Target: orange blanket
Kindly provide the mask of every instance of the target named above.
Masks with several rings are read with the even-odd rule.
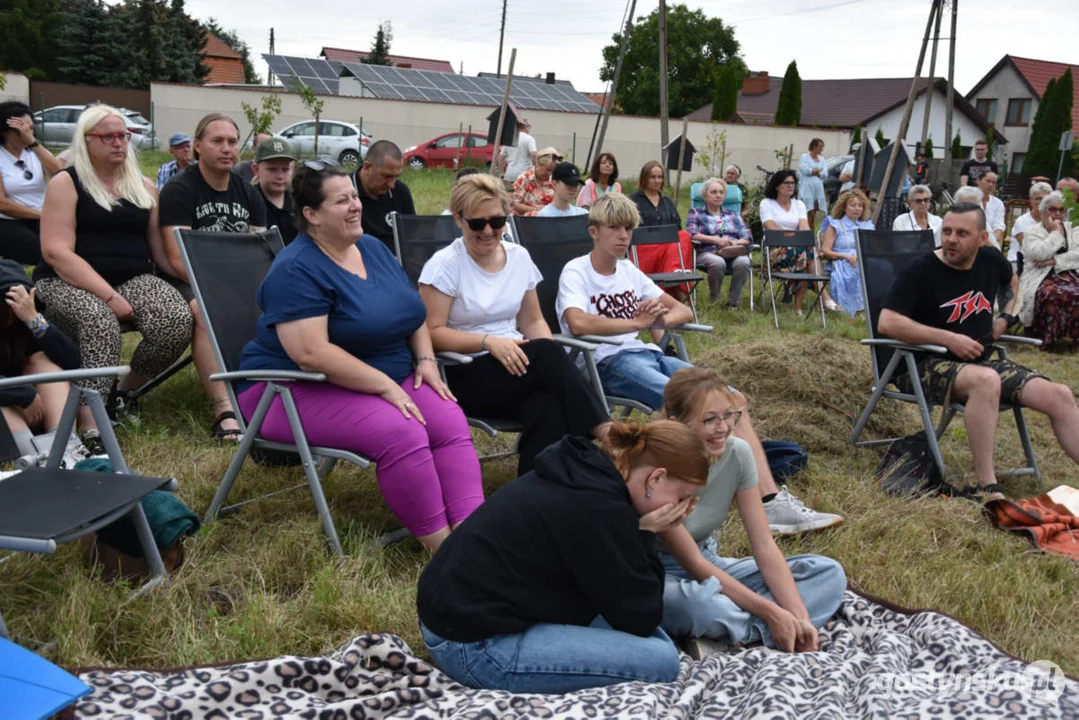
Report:
[[[1003,498],[991,499],[985,506],[993,523],[999,528],[1028,536],[1042,551],[1065,555],[1079,563],[1079,518],[1070,511],[1068,507],[1056,502],[1047,493],[1036,497],[1014,501]]]

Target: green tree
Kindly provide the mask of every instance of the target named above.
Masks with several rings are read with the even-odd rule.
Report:
[[[107,74],[116,66],[115,48],[112,43],[103,41],[113,34],[108,32],[111,20],[105,6],[101,0],[68,0],[60,21],[57,36],[56,79],[63,82],[91,85],[104,85]]]
[[[923,152],[925,153],[927,159],[934,159],[934,151],[933,142],[931,137],[927,137],[925,145],[923,148]]]
[[[316,130],[314,144],[314,155],[318,158],[318,140],[320,129],[319,124],[319,120],[324,107],[324,101],[318,98],[312,88],[299,82],[298,78],[293,77],[293,80],[300,85],[299,93],[301,101],[316,123]]]
[[[951,147],[951,157],[953,160],[961,158],[963,153],[962,150],[962,145],[960,132],[957,130],[953,139]]]
[[[853,151],[854,146],[862,142],[861,131],[861,125],[856,126],[852,135],[851,144],[851,151]]]
[[[32,79],[48,79],[56,73],[57,30],[62,20],[60,0],[6,0],[0,10],[0,35],[4,40],[0,45],[0,67],[12,71],[22,72]]]
[[[774,118],[774,124],[781,126],[796,126],[800,123],[802,111],[801,82],[796,63],[792,60],[786,70],[781,88],[776,112]]]
[[[737,112],[737,102],[744,74],[742,64],[738,62],[731,62],[719,68],[716,74],[711,116],[712,122],[723,122],[730,121]]]
[[[1060,78],[1051,79],[1042,97],[1034,120],[1028,152],[1024,160],[1023,171],[1027,174],[1037,174],[1055,177],[1059,166],[1063,175],[1071,175],[1074,169],[1074,164],[1070,153],[1064,152],[1064,165],[1060,166],[1061,153],[1059,146],[1061,135],[1072,128],[1071,116],[1073,103],[1073,78],[1070,67]]]
[[[390,52],[390,47],[393,37],[391,22],[387,21],[380,24],[376,32],[375,38],[370,52],[367,57],[361,61],[366,64],[389,66],[393,65],[389,58]]]
[[[884,136],[882,128],[878,128],[875,135],[875,139],[879,147],[880,148],[884,148],[888,143],[888,139]]]
[[[691,10],[683,4],[672,4],[667,11],[668,45],[667,49],[668,67],[667,85],[670,116],[683,117],[713,101],[717,70],[735,61],[744,67],[739,55],[740,49],[732,28],[718,18],[709,18],[700,10]],[[660,107],[658,63],[658,9],[646,17],[638,19],[630,29],[623,72],[616,92],[615,103],[625,114],[658,116]],[[612,81],[621,42],[621,34],[615,34],[610,45],[604,47],[600,80]]]
[[[247,122],[252,128],[251,132],[252,136],[262,133],[269,133],[275,119],[280,115],[282,107],[280,97],[276,93],[262,97],[261,109],[252,106],[241,100],[240,104]]]
[[[211,17],[205,24],[206,30],[214,35],[232,49],[241,55],[244,73],[244,82],[248,84],[261,84],[261,78],[256,71],[252,62],[250,47],[239,36],[234,30],[227,30],[220,25],[216,19]]]
[[[172,0],[167,14],[169,29],[168,38],[169,42],[166,53],[171,62],[171,72],[175,82],[194,84],[202,84],[209,73],[209,69],[203,61],[207,35],[205,28],[197,21],[186,14],[183,0]]]
[[[992,125],[987,130],[984,139],[987,145],[987,159],[992,161],[994,145],[996,144],[995,135]]]

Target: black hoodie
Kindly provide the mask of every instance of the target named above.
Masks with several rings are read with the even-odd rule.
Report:
[[[509,483],[478,508],[441,546],[419,580],[417,595],[418,614],[425,627],[449,641],[474,642],[499,634],[520,633],[538,623],[588,625],[599,614],[615,629],[645,637],[654,631],[662,620],[664,571],[656,550],[654,533],[639,530],[639,519],[622,476],[603,451],[585,439],[567,437],[536,456],[535,469]]]

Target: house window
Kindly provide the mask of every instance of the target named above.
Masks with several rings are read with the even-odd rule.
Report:
[[[1010,169],[1010,173],[1021,173],[1022,171],[1026,153],[1012,153],[1012,166]]]
[[[990,124],[994,124],[996,119],[998,104],[997,99],[978,99],[976,102],[976,111]]]
[[[1025,126],[1029,124],[1032,101],[1028,98],[1018,98],[1014,99],[1010,99],[1008,103],[1006,119],[1006,125],[1013,126]]]

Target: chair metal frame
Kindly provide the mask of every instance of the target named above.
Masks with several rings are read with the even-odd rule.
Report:
[[[875,240],[882,242],[893,236],[919,236],[921,247],[928,252],[934,252],[935,243],[932,231],[876,231],[857,230],[856,235],[860,260],[859,267],[860,282],[866,309],[865,314],[869,338],[861,340],[861,344],[870,348],[874,382],[869,400],[854,424],[850,440],[852,446],[863,447],[889,444],[900,438],[869,440],[860,439],[875,409],[882,398],[889,398],[917,405],[931,455],[943,478],[947,478],[946,468],[939,446],[939,441],[957,413],[964,413],[965,405],[959,401],[942,408],[940,421],[934,425],[932,417],[933,406],[926,397],[917,368],[918,355],[928,353],[944,356],[949,352],[945,347],[931,344],[912,345],[879,335],[872,319],[880,313],[871,308],[866,275],[866,266],[870,258],[869,243]],[[1042,479],[1021,406],[1001,403],[1000,410],[1012,410],[1027,463],[1025,467],[1010,469],[994,469],[997,476],[1033,476],[1040,487]],[[911,394],[889,387],[900,368],[902,362],[912,388]],[[1041,340],[1005,335],[997,341],[1020,345],[1041,346]],[[879,348],[887,348],[894,351],[882,372],[875,350]],[[993,345],[999,359],[1007,359],[1007,353],[1003,346]]]
[[[676,225],[660,225],[656,226],[639,226],[632,232],[629,252],[632,264],[640,270],[637,246],[662,245],[676,245],[680,268],[676,272],[646,274],[649,278],[664,290],[686,284],[690,286],[688,294],[694,324],[699,321],[696,305],[695,294],[698,283],[705,278],[696,273],[694,269],[686,267],[681,252],[679,229]],[[695,267],[695,247],[693,262]]]
[[[762,296],[767,291],[771,301],[771,307],[776,329],[780,329],[776,301],[776,297],[783,287],[783,282],[803,282],[820,284],[815,300],[811,301],[809,310],[806,315],[807,320],[815,308],[819,306],[823,327],[827,328],[827,323],[822,296],[831,278],[821,273],[772,272],[769,249],[774,248],[814,248],[814,268],[818,260],[816,254],[817,241],[812,230],[765,230],[760,246],[761,258],[761,273],[765,280],[761,290]],[[772,279],[783,281],[777,290],[772,290]],[[807,292],[812,290],[811,286]]]
[[[71,386],[56,431],[57,441],[53,443],[43,468],[30,468],[20,471],[26,473],[68,472],[60,468],[67,440],[75,429],[77,412],[81,402],[85,400],[99,429],[101,441],[116,473],[133,475],[122,454],[102,399],[97,392],[79,387],[75,383],[81,380],[105,377],[121,378],[131,372],[128,366],[114,366],[42,373],[0,380],[0,389],[57,382],[69,382]],[[54,554],[58,545],[80,539],[114,522],[125,515],[130,515],[151,572],[151,578],[132,595],[132,599],[163,583],[168,576],[141,503],[143,495],[95,518],[87,518],[86,522],[55,537],[46,539],[11,536],[0,536],[0,549],[45,554]],[[175,491],[178,483],[172,478],[161,478],[160,489]],[[0,637],[8,637],[8,631],[0,614]]]

